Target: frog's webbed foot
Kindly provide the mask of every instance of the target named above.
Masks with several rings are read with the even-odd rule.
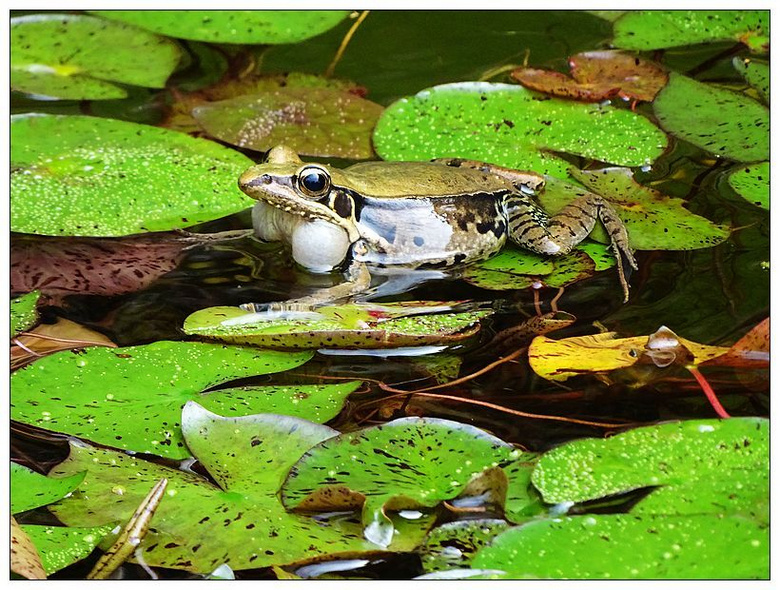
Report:
[[[519,190],[526,193],[535,193],[539,191],[544,187],[545,181],[543,176],[533,172],[527,171],[523,171],[475,160],[456,158],[439,158],[431,161],[452,167],[473,169],[487,174],[491,174],[503,178],[511,183]]]

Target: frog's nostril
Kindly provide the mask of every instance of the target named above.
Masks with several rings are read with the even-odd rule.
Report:
[[[260,181],[264,184],[269,184],[273,181],[272,180],[271,176],[267,174],[263,174],[260,179]]]
[[[250,173],[246,173],[240,178],[239,183],[240,187],[248,188],[271,184],[273,178],[268,174],[262,174],[260,177]]]

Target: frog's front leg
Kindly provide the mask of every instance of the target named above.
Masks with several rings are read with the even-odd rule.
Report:
[[[592,232],[597,219],[601,221],[610,237],[612,250],[616,258],[620,281],[624,292],[624,301],[628,301],[629,291],[626,263],[633,269],[639,269],[629,244],[627,230],[611,204],[602,197],[593,193],[585,193],[567,205],[555,215],[549,216],[531,199],[523,195],[511,196],[507,199],[507,208],[509,236],[512,241],[523,247],[538,253],[552,255],[563,255],[568,253]]]

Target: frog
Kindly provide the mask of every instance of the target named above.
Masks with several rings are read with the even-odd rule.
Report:
[[[615,257],[625,302],[629,299],[628,268],[638,269],[626,228],[612,205],[600,195],[584,192],[554,215],[548,215],[536,200],[546,184],[543,175],[464,158],[441,158],[429,161],[364,161],[342,169],[314,162],[303,162],[293,148],[282,145],[270,149],[264,163],[250,167],[239,177],[238,188],[257,201],[252,210],[253,232],[262,241],[280,241],[290,245],[294,261],[314,274],[341,270],[346,277],[344,282],[289,303],[288,308],[303,309],[354,297],[370,288],[372,274],[388,268],[419,269],[453,269],[495,256],[508,241],[537,254],[564,256],[588,236],[599,220],[607,231]]]

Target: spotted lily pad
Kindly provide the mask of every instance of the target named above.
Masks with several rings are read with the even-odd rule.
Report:
[[[85,15],[57,14],[37,14],[13,18],[11,22],[11,89],[23,92],[66,99],[111,99],[127,97],[127,92],[115,83],[158,88],[162,87],[179,62],[180,52],[178,45],[170,40],[130,26]],[[140,53],[144,59],[137,59]]]
[[[487,469],[511,463],[520,453],[503,441],[469,425],[433,418],[402,418],[382,425],[340,435],[319,444],[304,454],[291,470],[281,489],[282,501],[287,508],[302,510],[334,510],[362,508],[365,537],[383,546],[390,545],[394,529],[387,513],[391,510],[432,507],[461,493],[472,479]]]
[[[758,91],[764,103],[769,104],[770,91],[769,78],[769,63],[756,61],[749,58],[743,58],[735,57],[732,62],[735,68],[751,86]]]
[[[658,64],[620,51],[593,51],[578,54],[569,58],[570,76],[555,71],[530,68],[517,68],[511,73],[512,77],[529,89],[560,97],[589,101],[601,101],[617,96],[625,100],[651,101],[668,80],[666,70]]]
[[[10,303],[10,307],[11,325],[10,330],[12,338],[13,337],[35,325],[38,321],[37,304],[40,295],[40,291],[33,291],[22,296],[12,299]]]
[[[467,567],[477,550],[487,544],[496,536],[511,526],[506,521],[497,519],[481,519],[477,520],[457,521],[447,523],[435,528],[426,538],[424,543],[418,550],[421,555],[423,568],[427,572],[439,571]]]
[[[765,51],[769,44],[769,12],[753,10],[722,10],[714,11],[692,10],[652,10],[650,11],[628,11],[614,22],[613,45],[620,48],[643,51],[703,43],[726,41],[742,42],[755,51]]]
[[[114,236],[182,228],[237,212],[251,206],[252,201],[237,188],[235,178],[253,162],[241,154],[210,141],[155,127],[110,119],[81,116],[44,116],[29,115],[13,117],[11,127],[11,231],[45,235]]]
[[[10,500],[11,514],[16,514],[55,502],[73,491],[84,479],[84,474],[75,474],[66,478],[51,478],[40,474],[22,465],[12,462],[11,466],[10,489]]]
[[[244,11],[230,10],[109,10],[92,12],[103,17],[128,23],[171,37],[216,43],[261,44],[295,43],[318,35],[335,26],[349,15],[349,11],[248,10]]]
[[[103,538],[116,527],[111,524],[95,527],[61,527],[37,525],[22,525],[23,529],[28,535],[40,554],[42,565],[48,576],[88,556]]]
[[[367,159],[372,157],[371,132],[384,107],[346,91],[328,88],[285,87],[197,106],[192,110],[193,117],[210,136],[240,147],[264,152],[279,144],[287,145],[300,154],[316,156]]]
[[[755,164],[749,164],[738,168],[728,175],[728,184],[742,197],[749,202],[765,209],[769,209],[770,193],[770,187],[769,183],[770,175],[770,165],[768,161]]]
[[[91,348],[76,354],[72,352],[56,353],[14,373],[11,386],[11,415],[15,420],[120,448],[180,459],[189,456],[179,425],[180,408],[189,400],[196,399],[207,405],[234,415],[256,412],[266,407],[267,399],[244,394],[240,400],[218,391],[203,395],[201,391],[230,380],[281,371],[296,367],[310,359],[311,353],[287,353],[205,343],[160,341],[147,345],[113,349]],[[353,383],[339,386],[343,388],[356,387]]]
[[[369,349],[454,344],[474,336],[480,329],[479,320],[489,315],[489,311],[450,313],[434,313],[439,306],[448,307],[450,302],[406,302],[402,303],[368,304],[354,303],[316,308],[317,316],[298,319],[270,319],[262,314],[256,315],[236,307],[218,306],[197,311],[186,319],[183,329],[187,334],[228,342],[287,349],[350,348]]]
[[[757,101],[742,94],[697,81],[677,73],[671,73],[668,84],[657,96],[653,104],[656,116],[664,129],[714,155],[742,162],[769,160],[769,110]]]
[[[624,166],[640,166],[650,163],[662,153],[667,144],[667,137],[647,119],[629,110],[544,97],[519,86],[481,82],[466,82],[438,86],[424,90],[412,97],[401,99],[387,108],[380,118],[374,133],[374,148],[385,160],[425,160],[433,158],[454,156],[485,161],[517,169],[531,170],[565,179],[568,175],[566,162],[546,152],[558,151]]]
[[[710,515],[680,516],[616,514],[578,516],[533,522],[507,530],[477,552],[471,565],[474,569],[503,570],[503,577],[513,579],[545,578],[554,579],[741,579],[769,578],[769,529],[738,517],[721,517]]]
[[[148,565],[208,573],[224,563],[234,570],[286,564],[309,558],[321,558],[331,553],[351,555],[379,549],[362,538],[360,524],[350,519],[316,519],[286,512],[278,500],[277,491],[287,471],[306,450],[316,443],[338,434],[333,429],[296,418],[272,414],[230,418],[219,417],[190,401],[184,409],[181,421],[187,444],[217,485],[197,475],[147,462],[135,456],[73,444],[69,458],[52,471],[57,476],[87,470],[87,475],[79,491],[52,507],[52,511],[69,526],[91,526],[128,518],[153,484],[163,477],[169,479],[166,493],[155,514],[152,528],[140,545],[141,556]],[[396,519],[395,526],[401,531],[392,550],[409,550],[420,542],[431,523],[430,517],[415,521]]]

